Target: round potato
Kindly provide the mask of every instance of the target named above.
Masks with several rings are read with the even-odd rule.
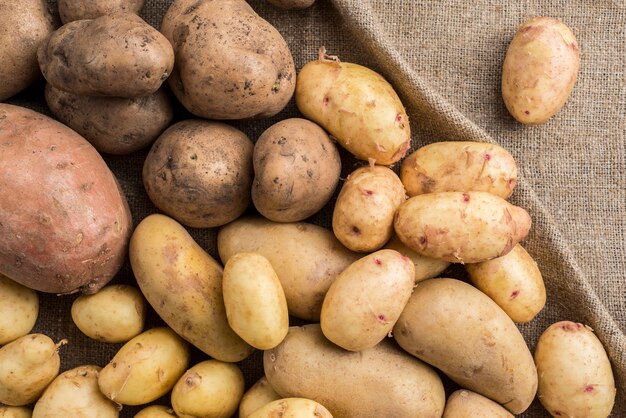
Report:
[[[568,321],[561,321],[550,326],[542,334],[537,344],[534,357],[539,377],[538,399],[553,417],[568,417],[605,418],[610,415],[614,405],[616,394],[615,382],[610,362],[602,344],[590,328],[581,324]]]
[[[39,308],[39,299],[36,292],[11,280],[0,273],[0,346],[8,343],[28,334],[34,326],[38,316]]]
[[[32,418],[32,412],[30,408],[19,406],[0,406],[0,418]]]
[[[550,17],[535,17],[521,24],[512,40],[507,51],[502,70],[502,95],[507,109],[515,119],[524,124],[542,124],[560,111],[569,97],[576,81],[580,65],[580,51],[575,36],[567,26],[558,20]]]
[[[300,118],[292,118],[275,123],[263,133],[255,144],[253,158],[255,176],[252,188],[252,200],[256,208],[264,217],[277,222],[292,222],[304,220],[319,211],[331,198],[338,183],[341,170],[341,160],[336,147],[324,130],[314,123]]]
[[[412,250],[402,243],[395,233],[383,248],[395,250],[412,260],[415,270],[415,283],[428,279],[433,278],[442,273],[445,269],[449,267],[451,263],[447,261],[423,256]]]
[[[268,0],[269,3],[279,8],[288,10],[297,9],[303,9],[307,8],[311,6],[315,3],[315,0]]]
[[[476,393],[465,390],[457,390],[449,396],[442,418],[514,418],[514,416],[500,405],[493,401]]]
[[[75,20],[90,19],[94,19],[101,16],[121,11],[138,14],[146,0],[91,0],[87,1],[83,0],[58,0],[58,8],[61,21],[65,24]]]
[[[173,418],[178,417],[174,413],[173,409],[164,406],[156,405],[152,405],[144,408],[136,414],[135,414],[133,418]]]
[[[155,205],[164,212],[185,225],[196,228],[206,228],[220,226],[232,221],[241,215],[249,204],[253,174],[252,159],[254,145],[244,133],[233,127],[222,123],[202,120],[186,120],[173,125],[164,132],[153,145],[144,163],[143,172],[143,181],[147,194]]]
[[[247,392],[244,393],[239,405],[238,418],[246,418],[260,408],[271,402],[282,398],[273,390],[273,389],[269,384],[266,377],[262,376]]]
[[[229,418],[233,416],[243,395],[245,386],[243,374],[237,365],[221,362],[217,360],[208,360],[197,364],[187,371],[178,381],[172,391],[171,400],[173,408],[177,416],[181,418],[193,418],[197,417],[210,418]]]
[[[272,402],[260,408],[249,416],[251,418],[272,418],[276,417],[289,418],[333,418],[330,412],[322,405],[315,401],[303,398],[284,398]]]

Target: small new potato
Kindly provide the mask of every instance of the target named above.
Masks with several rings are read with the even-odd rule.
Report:
[[[138,14],[144,5],[145,0],[91,0],[87,1],[83,0],[58,0],[58,8],[61,21],[65,24],[75,20],[90,19],[94,19],[101,16],[121,11]]]
[[[146,306],[141,292],[134,287],[126,285],[111,285],[104,288],[95,294],[81,296],[74,301],[71,308],[71,317],[75,324],[84,334],[93,339],[100,341],[112,343],[118,343],[127,341],[141,333],[144,327]]]
[[[0,406],[0,418],[32,418],[32,412],[29,408],[20,406]]]
[[[315,3],[315,0],[268,0],[269,3],[279,8],[289,10],[305,9],[311,6]]]
[[[333,418],[330,412],[321,404],[312,400],[303,398],[284,398],[272,402],[262,407],[250,415],[249,418],[272,418],[276,417],[287,418]]]
[[[239,405],[238,416],[240,418],[246,418],[254,412],[269,403],[276,400],[281,399],[281,398],[273,389],[269,384],[266,377],[262,376],[248,391],[244,393]]]
[[[39,308],[39,299],[36,292],[0,274],[0,346],[8,343],[28,334],[34,326],[38,316]]]
[[[415,271],[415,283],[428,279],[433,278],[442,273],[445,269],[449,267],[451,263],[447,261],[423,256],[412,250],[402,243],[395,233],[383,248],[395,250],[411,259],[414,265]]]
[[[140,411],[136,414],[135,414],[133,418],[176,418],[173,409],[164,406],[158,405],[153,405],[145,408]]]
[[[497,403],[483,396],[473,392],[465,390],[457,390],[449,396],[442,418],[514,418],[513,415]]]

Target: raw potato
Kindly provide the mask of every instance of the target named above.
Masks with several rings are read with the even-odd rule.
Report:
[[[92,365],[86,365],[69,370],[59,375],[46,389],[35,405],[33,412],[33,418],[118,418],[120,406],[107,398],[101,393],[98,384],[98,372],[102,369],[98,366]]]
[[[160,317],[176,332],[196,347],[215,359],[231,362],[237,362],[249,356],[254,350],[231,329],[228,323],[223,300],[222,285],[222,267],[196,243],[183,226],[165,215],[153,214],[143,219],[134,231],[130,245],[130,263],[136,279],[141,291]]]
[[[514,118],[525,124],[539,124],[543,123],[559,112],[569,97],[577,78],[580,65],[580,53],[578,44],[574,35],[566,25],[556,19],[548,17],[536,17],[527,21],[519,27],[509,46],[502,69],[502,94],[506,107]]]
[[[331,198],[338,183],[341,170],[341,162],[338,150],[324,130],[313,122],[299,118],[292,118],[275,123],[263,133],[255,144],[253,158],[255,176],[252,189],[252,199],[256,208],[264,217],[277,222],[292,222],[304,220],[319,211]]]
[[[562,321],[549,326],[541,336],[537,344],[534,357],[539,377],[538,397],[542,404],[553,417],[569,417],[604,418],[610,415],[615,402],[616,388],[610,362],[602,344],[594,334],[592,329],[584,325],[568,321]]]
[[[125,260],[132,227],[131,214],[124,195],[115,177],[97,151],[84,139],[67,127],[45,116],[24,108],[0,103],[0,168],[0,223],[3,227],[0,237],[0,273],[30,288],[41,291],[60,294],[76,292],[94,293],[107,283],[118,271]]]
[[[319,60],[307,63],[298,74],[295,96],[297,107],[304,116],[320,125],[337,139],[339,143],[357,158],[364,160],[374,160],[377,164],[390,165],[402,159],[410,147],[411,138],[408,117],[403,105],[393,88],[381,75],[361,65],[329,59],[322,47]]]
[[[323,299],[331,284],[339,274],[360,256],[344,248],[330,231],[319,226],[302,222],[296,223],[275,223],[262,218],[246,217],[237,220],[221,228],[218,233],[217,244],[220,257],[224,265],[233,256],[240,252],[257,252],[269,260],[281,283],[287,301],[289,313],[296,317],[310,321],[319,321]]]
[[[29,408],[23,407],[4,406],[0,406],[0,418],[32,418],[32,412]]]
[[[264,350],[273,348],[283,340],[288,331],[289,321],[286,298],[279,279],[270,262],[260,254],[254,253],[239,253],[229,259],[225,265],[222,285],[224,302],[228,321],[232,329],[249,344],[257,349]]]
[[[237,365],[221,362],[217,360],[207,360],[195,365],[180,378],[172,390],[171,400],[173,408],[177,416],[181,418],[194,418],[198,417],[209,418],[231,418],[236,411],[244,392],[244,379],[243,374]]]
[[[418,253],[425,256],[460,263],[476,263],[505,255],[528,234],[531,224],[531,218],[524,209],[513,205],[501,198],[486,192],[441,192],[421,195],[410,198],[399,207],[396,216],[394,226],[397,235],[404,244]]]
[[[522,323],[531,321],[543,308],[546,302],[546,291],[543,279],[536,263],[521,245],[517,244],[509,253],[501,257],[475,264],[466,264],[465,267],[473,284],[497,303],[514,322]]]
[[[158,208],[187,226],[198,228],[207,228],[223,225],[236,219],[245,211],[250,201],[250,191],[253,175],[252,158],[254,145],[244,133],[233,127],[222,123],[195,119],[179,122],[167,129],[155,142],[145,160],[143,170],[143,182],[149,197]]]
[[[0,274],[0,346],[8,343],[28,334],[34,326],[38,316],[39,308],[39,299],[36,292]]]
[[[433,368],[402,351],[389,341],[384,341],[373,348],[356,353],[344,350],[329,341],[324,337],[318,323],[299,327],[292,327],[284,341],[277,348],[263,352],[264,369],[269,383],[281,397],[300,397],[315,399],[329,410],[335,418],[369,418],[392,417],[399,418],[440,417],[444,410],[445,394],[441,380]]]
[[[51,34],[47,40],[41,43],[38,52],[38,59],[41,71],[48,82],[58,89],[78,95],[99,96],[109,96],[131,98],[155,93],[171,73],[174,62],[173,48],[165,37],[135,14],[122,12],[118,12],[91,20],[81,20],[70,22]]]
[[[161,31],[173,45],[176,55],[174,71],[168,81],[172,90],[181,103],[194,115],[209,119],[245,119],[255,117],[270,117],[281,111],[293,96],[296,79],[295,65],[287,44],[278,31],[269,23],[263,19],[243,0],[202,1],[192,0],[175,0],[163,18]]]
[[[60,18],[64,24],[77,20],[88,19],[94,19],[98,17],[120,11],[138,14],[144,5],[145,0],[91,0],[87,1],[83,0],[58,0],[58,6]]]
[[[410,259],[393,250],[380,250],[355,261],[342,272],[332,284],[324,300],[321,313],[321,328],[326,338],[344,349],[352,351],[361,351],[375,346],[388,336],[409,299],[414,286],[414,266]]]
[[[400,175],[408,196],[429,193],[455,191],[482,191],[494,194],[505,199],[511,195],[517,182],[517,166],[511,154],[506,150],[498,145],[479,142],[451,141],[453,142],[436,142],[420,148],[414,152],[402,162]]]
[[[114,97],[90,96],[80,96],[57,89],[48,83],[45,90],[45,96],[48,106],[58,120],[73,129],[84,137],[100,152],[118,155],[129,154],[144,148],[154,142],[157,138],[170,124],[173,118],[173,104],[168,94],[163,88],[152,94],[131,99]]]
[[[134,287],[126,285],[113,285],[102,288],[97,294],[81,296],[74,301],[71,308],[71,316],[74,323],[84,334],[93,339],[104,342],[117,343],[128,341],[142,332],[144,327],[146,306],[141,292]]]
[[[50,8],[49,2],[45,0],[0,0],[0,25],[3,29],[0,35],[0,91],[0,101],[4,101],[23,90],[37,80],[41,75],[37,61],[37,48],[55,28],[55,23]]]
[[[276,417],[287,418],[333,418],[330,412],[322,405],[315,401],[303,398],[285,398],[271,402],[253,413],[248,417],[253,418],[272,418]]]
[[[442,418],[514,418],[514,416],[501,406],[491,400],[471,391],[463,390],[457,390],[449,396],[444,413]]]
[[[423,281],[416,287],[393,330],[393,335],[400,346],[409,353],[439,369],[464,388],[474,391],[499,403],[515,415],[526,410],[534,398],[537,388],[537,373],[532,356],[523,337],[511,319],[487,296],[472,286],[459,280],[439,278]]]
[[[14,341],[0,348],[0,403],[12,406],[21,406],[29,404],[35,401],[47,386],[59,373],[60,359],[58,352],[58,347],[67,341],[63,341],[57,345],[48,336],[41,334],[29,334]]]
[[[272,402],[281,398],[273,389],[269,384],[266,377],[262,376],[243,396],[239,405],[238,418],[246,418],[254,412],[264,406]]]
[[[164,406],[157,405],[153,405],[145,408],[140,411],[136,414],[135,414],[133,418],[171,418],[176,417],[172,409]]]
[[[334,207],[332,222],[333,232],[340,242],[353,251],[370,252],[380,249],[391,237],[393,233],[394,216],[399,205],[406,200],[405,190],[399,178],[391,169],[381,166],[366,166],[356,170],[349,175],[340,192]]]
[[[189,353],[188,344],[170,329],[165,327],[159,327],[148,330],[123,345],[113,358],[100,372],[98,378],[98,385],[102,393],[108,398],[117,403],[128,405],[140,405],[154,401],[169,392],[187,368],[189,361]]]
[[[395,233],[383,248],[395,250],[411,259],[414,265],[415,271],[415,283],[428,279],[433,278],[442,273],[445,269],[449,267],[451,263],[447,261],[422,256],[409,248],[401,242]]]
[[[288,10],[297,9],[303,9],[307,8],[311,6],[315,3],[315,0],[268,0],[269,3],[279,8]]]

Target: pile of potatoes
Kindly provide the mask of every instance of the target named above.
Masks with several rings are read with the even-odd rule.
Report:
[[[144,1],[59,1],[60,28],[42,0],[0,1],[0,11],[15,21],[28,14],[33,22],[32,39],[10,39],[0,61],[0,99],[5,100],[31,84],[41,72],[46,79],[45,98],[57,121],[27,109],[0,103],[0,187],[7,199],[0,200],[0,417],[118,417],[123,406],[138,407],[135,417],[335,417],[510,417],[524,412],[537,397],[552,416],[608,417],[616,394],[611,366],[603,346],[589,327],[565,320],[554,324],[543,333],[533,355],[515,323],[531,322],[544,307],[547,297],[542,275],[531,255],[521,245],[532,225],[527,211],[509,202],[519,176],[511,153],[496,144],[452,141],[437,142],[412,150],[409,117],[395,89],[379,74],[358,64],[344,62],[320,49],[317,58],[297,70],[285,39],[244,0],[205,1],[174,0],[157,31],[138,16]],[[536,18],[523,25],[511,43],[502,73],[506,107],[523,123],[541,123],[558,112],[572,89],[578,69],[578,45],[567,27],[554,19]],[[61,371],[61,356],[70,355],[72,342],[32,332],[40,309],[37,291],[61,294],[81,292],[71,305],[71,320],[88,339],[121,346],[106,365],[89,364]],[[158,212],[134,222],[124,192],[100,154],[129,154],[148,147],[140,180]],[[293,97],[302,117],[282,119],[253,139],[227,122],[277,116]],[[190,234],[190,228],[217,228],[218,261]],[[246,382],[239,363],[261,350],[264,376],[256,382]],[[128,257],[136,281],[132,284],[109,284]],[[343,179],[341,148],[363,163]],[[306,221],[326,207],[332,209],[331,229]],[[311,7],[313,1],[270,0],[280,9]],[[541,52],[522,75],[519,60],[541,43]],[[464,266],[468,280],[447,277],[452,263]],[[177,101],[193,117],[173,121]],[[441,373],[461,388],[447,396]],[[162,324],[146,326],[149,308],[158,314]],[[551,77],[550,85],[536,81],[552,70],[562,75]]]

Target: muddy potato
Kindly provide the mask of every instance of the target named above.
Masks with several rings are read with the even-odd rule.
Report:
[[[513,415],[497,403],[483,396],[473,392],[465,390],[457,390],[448,397],[444,413],[442,418],[514,418]]]
[[[131,13],[118,12],[96,18],[70,22],[51,34],[47,40],[41,43],[38,52],[38,60],[41,71],[48,82],[55,88],[78,95],[97,96],[108,96],[132,98],[155,93],[171,73],[174,62],[174,54],[171,45],[163,35],[136,15]]]
[[[315,3],[315,0],[268,0],[269,3],[275,6],[280,8],[289,10],[294,9],[303,9],[307,8],[311,6]]]
[[[239,405],[238,416],[240,418],[246,418],[260,408],[271,402],[282,398],[273,390],[273,389],[269,384],[266,377],[262,376],[250,389],[244,393]]]
[[[284,398],[272,402],[260,408],[249,416],[251,418],[271,418],[275,417],[294,418],[333,418],[330,412],[321,404],[312,400],[303,398]]]
[[[153,145],[144,163],[143,172],[143,181],[147,194],[155,205],[164,212],[185,225],[196,228],[207,228],[223,225],[239,217],[246,209],[250,201],[250,191],[253,176],[252,159],[254,145],[244,133],[234,127],[218,122],[193,119],[176,123],[166,130]]]
[[[431,278],[435,277],[444,271],[451,263],[447,261],[422,256],[409,248],[401,242],[399,238],[394,234],[384,247],[384,249],[392,249],[411,259],[414,265],[415,273],[415,283]]]
[[[117,12],[129,12],[138,14],[146,0],[91,0],[87,1],[83,0],[58,0],[58,7],[60,18],[64,24],[72,21],[86,19],[94,19],[101,16]]]
[[[569,417],[604,418],[610,415],[615,401],[616,389],[610,362],[603,346],[590,328],[584,325],[568,321],[561,321],[550,326],[541,335],[537,344],[534,357],[539,377],[538,399],[553,417]]]
[[[580,51],[575,36],[567,26],[558,20],[550,17],[535,17],[521,24],[512,40],[507,51],[502,70],[502,95],[507,109],[515,119],[524,124],[539,124],[543,123],[559,112],[568,99],[576,81],[580,65]]]
[[[252,199],[256,208],[264,217],[277,222],[292,222],[304,220],[319,211],[331,198],[338,183],[341,170],[341,160],[336,147],[324,130],[314,123],[300,118],[291,118],[277,123],[268,128],[259,138],[254,147],[253,161],[255,177],[252,188]]]
[[[0,346],[8,343],[20,337],[27,335],[33,328],[37,319],[39,310],[39,299],[36,292],[0,274]]]
[[[135,414],[133,418],[173,418],[177,416],[174,413],[173,409],[164,406],[158,405],[153,405],[145,408],[140,411],[136,414]]]
[[[16,406],[0,406],[0,418],[32,418],[32,410],[26,407]]]

